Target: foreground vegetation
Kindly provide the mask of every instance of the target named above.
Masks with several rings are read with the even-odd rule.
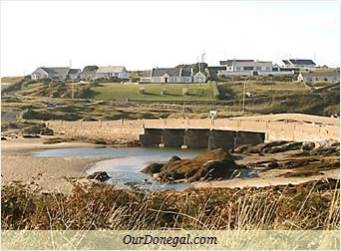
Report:
[[[74,184],[74,188],[71,194],[47,193],[42,193],[34,183],[27,185],[16,183],[2,186],[1,209],[1,220],[3,229],[52,229],[56,230],[67,229],[129,229],[133,230],[150,229],[221,229],[280,229],[301,230],[305,229],[314,230],[319,229],[330,230],[339,229],[340,217],[340,201],[339,180],[330,179],[305,183],[298,185],[279,186],[262,188],[229,189],[225,188],[189,190],[181,192],[170,192],[172,191],[147,193],[140,191],[119,190],[111,186],[95,183],[84,185]]]

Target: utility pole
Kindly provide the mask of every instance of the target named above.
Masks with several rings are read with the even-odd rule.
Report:
[[[243,84],[243,93],[242,108],[242,112],[244,115],[245,109],[245,97],[246,83],[247,80],[245,80]]]
[[[72,91],[71,89],[72,93],[72,101],[74,98],[74,83],[71,83],[71,85]]]

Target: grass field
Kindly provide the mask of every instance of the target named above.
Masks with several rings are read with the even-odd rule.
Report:
[[[145,85],[129,84],[105,83],[91,89],[94,93],[94,98],[101,100],[125,100],[148,101],[203,101],[218,100],[218,97],[215,84],[210,84],[206,83],[202,84],[151,84]]]

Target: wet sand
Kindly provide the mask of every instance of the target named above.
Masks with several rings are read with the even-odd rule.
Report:
[[[55,158],[57,157],[40,158],[32,156],[32,152],[40,150],[47,149],[79,147],[94,147],[95,145],[77,142],[52,144],[43,144],[43,139],[14,139],[16,140],[2,141],[1,144],[2,151],[1,162],[1,168],[2,184],[6,184],[15,181],[30,182],[34,181],[41,187],[43,191],[52,191],[68,192],[72,189],[72,185],[64,177],[80,177],[86,175],[85,171],[88,166],[104,158],[92,157],[87,158],[71,157]]]

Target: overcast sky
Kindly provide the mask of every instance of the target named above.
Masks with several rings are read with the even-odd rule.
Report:
[[[29,74],[38,66],[68,66],[71,58],[73,67],[80,68],[88,64],[107,65],[124,65],[130,70],[172,66],[182,63],[194,63],[202,52],[206,51],[206,61],[211,65],[217,65],[220,60],[233,58],[271,60],[278,63],[284,58],[315,58],[318,65],[340,65],[340,7],[338,2],[266,2],[188,1],[158,2],[130,1],[126,2],[92,1],[39,1],[35,2],[27,1],[1,1],[1,76]]]

